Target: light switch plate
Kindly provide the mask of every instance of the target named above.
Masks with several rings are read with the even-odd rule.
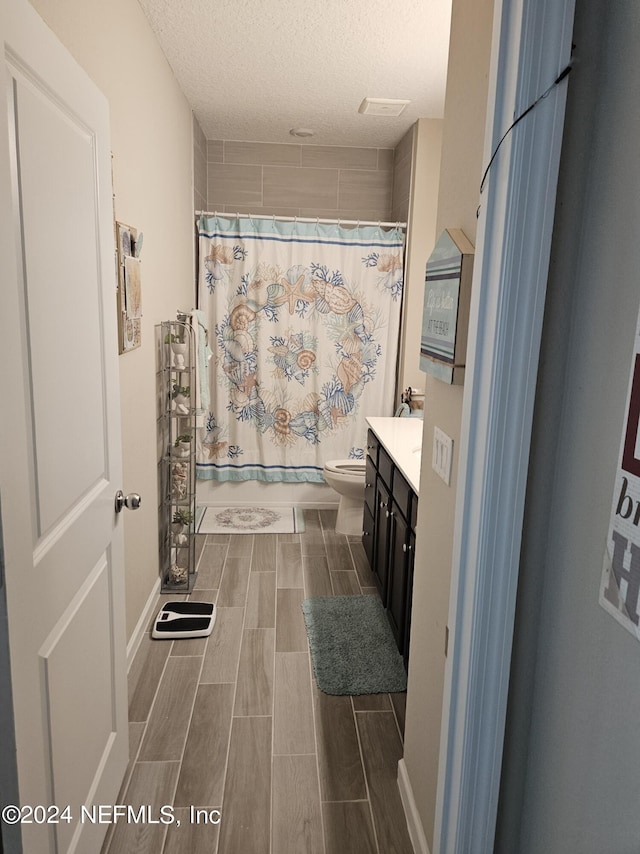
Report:
[[[450,485],[451,472],[453,449],[453,440],[437,427],[434,427],[434,434],[432,464],[432,468],[447,485]]]

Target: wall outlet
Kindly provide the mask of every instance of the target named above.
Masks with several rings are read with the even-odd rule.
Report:
[[[453,449],[453,440],[437,427],[434,427],[434,434],[432,464],[432,468],[447,485],[450,485],[451,472]]]

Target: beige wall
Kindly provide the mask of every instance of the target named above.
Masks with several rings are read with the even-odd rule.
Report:
[[[127,633],[131,635],[154,583],[158,580],[156,424],[154,324],[193,304],[193,241],[192,114],[136,0],[32,0],[35,8],[108,98],[110,109],[116,218],[145,232],[142,259],[142,347],[120,357],[124,490],[141,492],[143,503],[139,511],[125,514]]]
[[[209,211],[252,213],[256,214],[387,221],[390,217],[393,173],[393,150],[339,146],[327,146],[209,140],[207,144],[208,206]]]
[[[463,393],[463,387],[448,386],[423,373],[425,388],[425,413],[413,601],[413,610],[404,752],[404,758],[411,786],[428,844],[432,847],[436,796],[445,657],[445,631],[448,614],[456,488]],[[494,0],[454,0],[444,121],[436,230],[437,235],[446,227],[461,228],[475,244],[478,191],[481,176]],[[454,452],[451,486],[446,486],[430,467],[434,429],[436,425],[454,439]]]

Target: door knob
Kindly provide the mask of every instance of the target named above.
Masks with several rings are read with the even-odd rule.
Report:
[[[118,490],[115,497],[115,509],[116,513],[120,513],[125,505],[129,510],[135,510],[139,508],[141,504],[141,496],[137,493],[131,493],[125,496],[121,490]]]

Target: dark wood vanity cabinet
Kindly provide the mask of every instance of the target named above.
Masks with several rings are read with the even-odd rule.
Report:
[[[412,588],[415,550],[415,529],[417,514],[417,497],[385,449],[373,433],[369,431],[367,445],[368,451],[366,473],[363,544],[398,647],[406,663],[408,662]]]
[[[381,477],[378,475],[376,481],[375,499],[376,503],[376,512],[374,516],[374,550],[372,568],[383,603],[386,605],[388,589],[388,558],[391,502],[390,493]]]

